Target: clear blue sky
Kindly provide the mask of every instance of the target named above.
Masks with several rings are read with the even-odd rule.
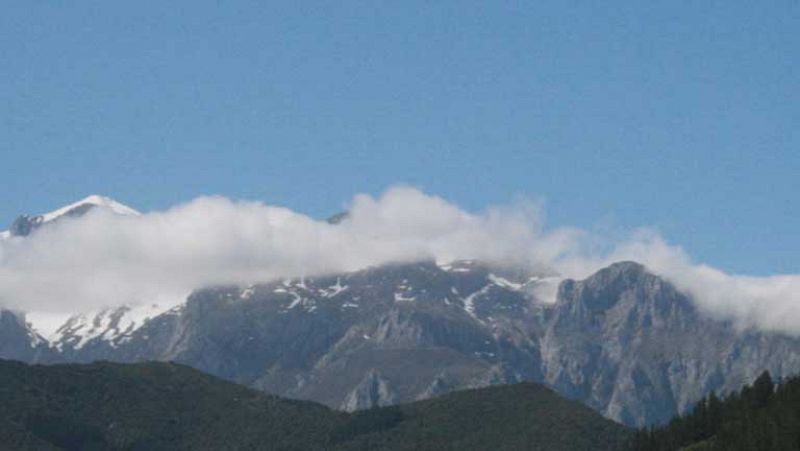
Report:
[[[549,224],[624,230],[641,225],[655,226],[672,242],[682,245],[697,259],[737,273],[800,272],[800,67],[800,3],[796,1],[729,1],[615,2],[266,2],[262,1],[6,2],[0,20],[0,222],[9,224],[18,213],[46,211],[94,192],[109,195],[142,210],[160,209],[205,193],[264,200],[320,217],[335,212],[356,192],[378,193],[395,182],[411,183],[473,210],[526,195],[546,198]]]

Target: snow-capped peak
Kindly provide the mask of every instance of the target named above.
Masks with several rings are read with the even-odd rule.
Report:
[[[0,232],[0,240],[8,238],[12,236],[27,236],[34,230],[45,224],[54,222],[64,217],[75,217],[80,216],[95,208],[99,208],[123,216],[135,216],[141,213],[108,197],[97,195],[91,195],[81,200],[47,213],[32,216],[28,215],[22,215],[18,217],[12,225],[10,231]]]
[[[139,215],[139,212],[108,197],[97,195],[91,195],[86,198],[48,213],[41,215],[43,222],[48,222],[70,214],[80,208],[87,208],[87,206],[102,207],[107,209],[117,214],[124,215]]]

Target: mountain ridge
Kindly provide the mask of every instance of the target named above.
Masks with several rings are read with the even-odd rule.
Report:
[[[567,280],[560,284],[555,304],[536,299],[533,288],[547,278],[508,274],[476,261],[439,264],[428,262],[389,265],[324,277],[279,280],[271,283],[197,290],[184,303],[123,334],[107,335],[100,333],[85,341],[79,333],[63,339],[56,354],[40,354],[40,361],[89,361],[104,359],[127,362],[145,360],[177,360],[221,377],[269,392],[353,410],[414,400],[459,389],[525,381],[541,382],[572,399],[580,400],[612,419],[634,426],[663,422],[712,390],[734,390],[765,368],[777,375],[800,371],[800,340],[752,331],[743,332],[699,313],[690,298],[636,262],[619,262],[581,281]]]

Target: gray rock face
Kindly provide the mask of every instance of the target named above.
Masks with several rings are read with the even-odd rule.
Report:
[[[558,298],[546,331],[541,340],[545,382],[567,396],[584,401],[610,418],[636,426],[666,421],[675,413],[686,411],[701,397],[712,391],[731,391],[752,380],[766,368],[778,376],[800,372],[800,341],[784,336],[737,331],[732,325],[702,316],[688,299],[671,285],[635,263],[619,263],[602,270],[584,281],[565,281],[560,287]]]
[[[390,382],[382,377],[378,371],[371,370],[359,384],[351,390],[341,405],[341,409],[348,412],[382,406],[393,405],[396,401],[396,395],[390,386]]]
[[[0,358],[18,360],[29,362],[46,361],[51,361],[56,359],[56,355],[45,340],[34,331],[26,322],[23,314],[4,309],[0,309]]]
[[[78,334],[81,328],[68,328],[57,346],[66,360],[84,362],[100,359],[124,361],[171,360],[186,363],[204,371],[284,396],[318,400],[334,407],[354,408],[423,398],[428,393],[521,380],[542,380],[538,352],[525,330],[539,321],[542,307],[515,286],[535,285],[537,280],[512,282],[492,274],[486,266],[466,263],[450,272],[430,262],[407,265],[390,265],[349,274],[311,279],[281,281],[262,285],[208,289],[195,292],[183,306],[152,319],[133,332],[111,333],[94,332],[88,340]],[[73,323],[101,323],[113,327],[113,311],[98,319]],[[512,370],[497,371],[505,360],[515,363]],[[446,382],[434,383],[446,373]]]
[[[608,417],[630,425],[658,423],[686,409],[707,392],[734,390],[766,369],[778,377],[800,371],[800,340],[779,335],[736,330],[732,325],[701,316],[689,298],[636,263],[617,263],[582,281],[562,281],[555,304],[544,303],[534,294],[553,280],[467,261],[445,266],[424,262],[404,265],[389,265],[336,276],[281,281],[245,287],[224,287],[195,291],[185,304],[128,330],[113,310],[85,324],[103,324],[110,332],[95,331],[87,338],[76,325],[58,343],[58,358],[83,362],[101,359],[122,361],[173,360],[225,378],[283,396],[316,400],[336,408],[353,409],[426,398],[459,389],[520,381],[544,382],[566,396],[585,402]],[[0,328],[0,357],[8,356],[5,331],[13,328],[2,321]],[[15,354],[20,360],[43,359],[28,352]]]
[[[36,216],[22,215],[17,217],[10,227],[9,231],[12,236],[27,236],[38,227],[40,227],[43,221],[41,216]]]

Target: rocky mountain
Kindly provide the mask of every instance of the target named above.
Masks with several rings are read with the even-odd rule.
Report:
[[[89,362],[100,359],[128,362],[157,359],[181,362],[220,377],[283,396],[312,400],[347,411],[423,399],[455,390],[524,381],[541,382],[572,399],[582,401],[611,419],[637,426],[662,422],[687,409],[710,391],[734,391],[765,369],[779,377],[800,372],[800,340],[788,336],[738,330],[731,324],[704,316],[683,292],[637,263],[621,262],[603,269],[583,281],[568,280],[474,261],[422,262],[389,265],[322,277],[279,280],[261,284],[198,289],[184,302],[166,305],[126,306],[73,316],[45,340],[22,321],[0,329],[0,357],[42,362]]]
[[[63,340],[55,343],[64,359],[86,362],[98,359],[128,360],[171,360],[188,363],[204,371],[271,392],[299,398],[311,399],[349,410],[413,400],[455,389],[522,380],[541,380],[535,348],[525,349],[531,332],[504,333],[507,328],[520,329],[540,322],[536,317],[544,312],[538,303],[530,301],[523,291],[544,282],[537,278],[513,281],[491,272],[489,268],[470,261],[443,268],[431,262],[406,265],[393,265],[335,276],[287,280],[245,287],[226,287],[196,291],[185,304],[155,318],[118,340],[99,335],[87,340]],[[511,369],[505,361],[519,362]]]
[[[0,450],[365,450],[489,450],[619,450],[630,438],[632,431],[602,417],[587,407],[564,398],[541,385],[521,384],[459,392],[429,400],[350,414],[334,411],[319,404],[282,399],[215,378],[188,367],[169,363],[116,364],[105,362],[83,365],[32,366],[0,359]]]
[[[545,332],[541,339],[544,381],[566,396],[581,400],[612,418],[627,424],[642,425],[667,421],[669,413],[685,413],[698,399],[712,391],[725,392],[736,390],[765,370],[784,377],[800,372],[800,340],[782,335],[738,330],[731,324],[706,317],[697,310],[692,301],[673,286],[636,263],[619,263],[604,269],[583,281],[566,281],[562,283]]]

